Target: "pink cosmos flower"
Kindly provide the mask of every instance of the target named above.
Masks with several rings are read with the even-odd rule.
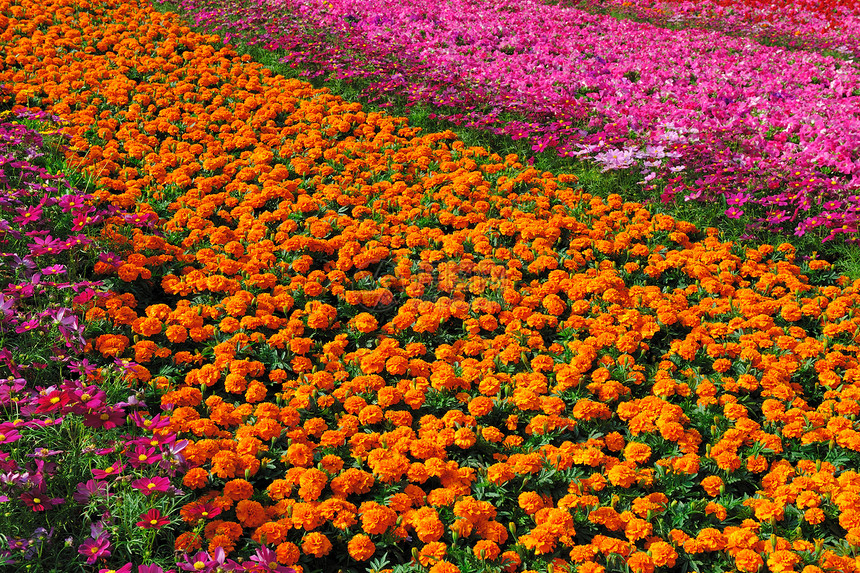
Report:
[[[135,524],[138,526],[145,529],[157,529],[171,522],[170,519],[160,513],[159,509],[153,508],[140,515],[140,521]]]
[[[42,209],[38,206],[32,206],[22,209],[18,209],[19,215],[13,218],[13,222],[14,222],[22,226],[25,226],[32,222],[39,220],[42,214]]]
[[[102,534],[96,539],[90,538],[85,541],[79,546],[78,551],[82,555],[87,557],[87,564],[95,564],[97,560],[111,556],[110,549],[111,545],[107,534]]]
[[[121,464],[118,461],[109,466],[103,469],[92,469],[93,476],[97,479],[105,479],[106,477],[119,475],[125,468],[127,464]]]
[[[99,573],[131,573],[132,568],[133,564],[130,562],[118,569],[108,569],[104,568],[99,570]]]
[[[183,510],[185,511],[191,521],[202,518],[210,519],[213,518],[221,513],[221,508],[209,502],[204,503],[198,502],[193,502]]]
[[[83,413],[101,408],[104,404],[106,399],[106,393],[102,390],[95,386],[88,386],[86,387],[78,388],[73,391],[73,395],[77,402],[76,407],[80,409],[79,413]]]
[[[87,427],[109,429],[117,427],[125,423],[125,411],[119,408],[108,407],[100,411],[91,412],[84,415],[84,423]]]
[[[38,320],[30,320],[22,323],[17,327],[16,326],[15,332],[19,334],[31,331],[39,328],[40,324]]]
[[[169,417],[164,417],[160,414],[148,419],[143,413],[137,411],[130,414],[131,421],[140,428],[152,431],[167,427],[170,423]]]
[[[147,565],[138,565],[138,573],[175,573],[175,570],[171,569],[167,571],[163,570],[162,567],[156,564],[151,564]]]
[[[264,546],[257,549],[256,553],[250,557],[250,563],[247,564],[247,571],[255,573],[295,573],[295,569],[291,567],[281,565],[277,562],[276,552]]]
[[[95,498],[106,498],[108,495],[108,483],[103,481],[98,481],[91,479],[86,482],[82,482],[77,485],[76,491],[73,495],[73,498],[76,502],[84,504]]]
[[[130,463],[134,468],[138,468],[144,465],[150,465],[160,460],[161,459],[161,455],[155,448],[142,446],[139,445],[134,448],[134,451],[125,453],[130,458]]]
[[[177,563],[178,567],[184,571],[201,572],[210,572],[219,564],[214,560],[212,559],[208,553],[204,551],[200,551],[196,555],[192,556],[186,554],[184,555],[185,561],[184,563]]]
[[[148,436],[142,436],[134,439],[128,442],[129,445],[135,445],[133,446],[141,445],[145,446],[158,447],[162,445],[169,445],[175,443],[176,439],[176,434],[172,433],[166,434],[158,434],[147,437]]]
[[[40,488],[38,488],[25,492],[19,497],[23,502],[34,511],[39,512],[45,511],[64,502],[64,498],[49,498],[45,492]]]
[[[20,439],[22,435],[15,430],[5,430],[0,429],[0,444],[12,443]]]
[[[140,490],[143,495],[147,496],[156,493],[162,493],[168,491],[170,487],[170,480],[167,478],[159,476],[153,476],[155,477],[143,478],[131,482],[131,486],[136,489]]]
[[[60,410],[69,402],[70,397],[65,390],[55,389],[47,393],[38,397],[37,400],[38,406],[34,412],[38,414],[51,412]]]

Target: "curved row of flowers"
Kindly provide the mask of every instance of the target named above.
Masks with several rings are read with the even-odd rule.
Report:
[[[533,141],[535,150],[555,149],[559,154],[589,157],[608,169],[638,168],[648,189],[664,189],[662,197],[726,202],[728,217],[743,217],[745,203],[764,205],[770,212],[757,223],[802,234],[817,227],[829,238],[858,231],[857,192],[860,187],[859,121],[860,73],[854,63],[812,52],[793,52],[711,30],[691,28],[677,31],[536,1],[399,3],[385,0],[274,0],[253,4],[211,0],[187,0],[180,3],[198,25],[224,33],[227,38],[246,38],[271,50],[286,50],[285,61],[343,79],[368,81],[375,96],[402,95],[411,101],[455,108],[442,116]],[[523,121],[508,121],[507,113],[527,118]]]
[[[143,2],[1,0],[0,83],[8,84],[20,104],[42,107],[67,119],[72,146],[67,159],[98,183],[93,193],[104,203],[130,209],[153,227],[104,224],[101,239],[117,245],[121,258],[95,264],[115,294],[85,303],[90,353],[125,362],[127,383],[160,391],[164,425],[152,434],[186,441],[182,482],[196,497],[179,511],[187,530],[175,540],[188,568],[213,571],[263,545],[274,548],[245,563],[250,569],[326,571],[364,567],[446,573],[500,569],[508,571],[700,570],[857,571],[854,549],[860,543],[858,454],[860,286],[832,276],[826,263],[798,256],[789,245],[740,250],[708,230],[650,212],[618,196],[592,197],[571,176],[542,173],[477,147],[467,148],[450,132],[422,134],[401,119],[372,112],[296,80],[283,79]],[[99,481],[118,471],[121,458],[108,454]]]
[[[662,25],[677,26],[699,26],[713,28],[736,35],[750,36],[758,41],[778,44],[797,49],[828,50],[845,56],[860,57],[860,4],[855,0],[795,0],[790,3],[766,0],[662,0],[583,0],[579,2],[568,1],[564,3],[594,11],[605,11],[629,15]]]

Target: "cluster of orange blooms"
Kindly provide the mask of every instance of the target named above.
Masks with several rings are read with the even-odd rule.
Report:
[[[177,16],[136,1],[0,0],[0,82],[11,86],[19,104],[42,107],[67,119],[72,140],[68,161],[92,176],[99,198],[159,219],[151,232],[108,220],[101,235],[124,251],[122,264],[97,263],[96,272],[115,278],[115,293],[86,309],[93,353],[134,361],[129,382],[159,387],[174,430],[191,441],[183,484],[223,511],[195,534],[197,513],[185,510],[189,532],[177,539],[177,550],[239,550],[248,539],[275,547],[280,562],[310,571],[334,570],[349,560],[364,562],[389,550],[436,573],[452,573],[485,561],[507,571],[547,569],[596,573],[625,566],[637,573],[688,565],[702,570],[848,572],[860,569],[852,554],[860,543],[860,474],[850,468],[859,460],[858,284],[829,280],[827,262],[799,260],[791,246],[743,248],[619,197],[591,197],[572,176],[547,174],[459,141],[451,132],[422,134],[399,118],[371,112],[299,81],[285,79],[182,25]]]

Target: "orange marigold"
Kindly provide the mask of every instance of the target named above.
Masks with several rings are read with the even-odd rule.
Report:
[[[375,317],[369,313],[364,312],[357,315],[352,321],[353,325],[359,332],[366,333],[373,332],[378,329],[378,323]]]
[[[624,456],[626,460],[639,464],[647,461],[650,457],[652,452],[651,448],[647,444],[636,442],[629,442],[624,448]]]
[[[332,480],[330,486],[335,495],[345,498],[348,494],[363,494],[369,492],[375,481],[375,479],[372,474],[355,468],[349,468]]]
[[[188,470],[183,478],[183,485],[192,489],[199,489],[205,486],[208,481],[209,474],[204,468],[193,468]]]
[[[313,462],[313,452],[310,447],[302,443],[294,443],[288,447],[286,457],[290,464],[297,467],[309,467]]]
[[[193,552],[198,550],[202,547],[202,542],[200,536],[193,532],[184,532],[175,539],[175,547],[176,551],[187,553]]]
[[[255,528],[265,523],[267,519],[267,515],[261,504],[255,501],[245,499],[238,502],[235,509],[238,521],[246,528]]]
[[[447,544],[438,541],[428,543],[419,551],[417,559],[420,564],[426,567],[436,563],[444,558],[447,554]]]
[[[428,573],[461,573],[461,569],[454,564],[444,560],[442,560],[431,566]]]
[[[226,483],[223,490],[223,495],[235,501],[239,501],[245,499],[250,499],[254,492],[253,484],[243,479],[233,479]]]
[[[99,352],[106,356],[119,357],[129,345],[129,340],[126,336],[122,335],[105,334],[99,336],[96,340],[95,347]]]
[[[174,324],[167,327],[165,331],[165,335],[170,342],[177,343],[182,343],[186,341],[188,337],[188,333],[185,327],[181,325]]]
[[[788,550],[779,550],[769,553],[767,560],[767,565],[772,573],[782,573],[792,571],[794,571],[794,566],[801,561],[800,556],[793,552]]]
[[[522,560],[519,555],[516,551],[506,551],[501,554],[500,558],[503,568],[501,569],[507,573],[514,572],[522,562]]]
[[[721,494],[724,489],[724,485],[723,481],[720,477],[711,475],[704,478],[701,483],[702,487],[709,496],[715,497]]]
[[[825,516],[823,510],[817,507],[812,508],[808,509],[804,512],[804,520],[808,523],[815,525],[824,522]]]
[[[632,469],[623,463],[618,463],[606,472],[606,477],[613,486],[628,488],[637,480],[637,473]]]
[[[537,493],[533,491],[528,491],[521,493],[518,497],[518,501],[519,507],[523,509],[528,515],[532,515],[544,507],[544,502],[542,497]]]
[[[646,553],[638,551],[628,557],[627,564],[631,571],[635,573],[653,573],[655,568],[654,562],[651,556]]]
[[[362,528],[366,533],[373,534],[380,534],[385,533],[388,529],[394,525],[397,519],[397,515],[395,511],[388,507],[384,506],[372,501],[365,501],[359,508],[359,513],[361,517]]]
[[[288,565],[295,564],[299,559],[301,555],[298,546],[291,542],[283,542],[278,545],[276,549],[276,555],[279,562]]]
[[[241,465],[241,460],[239,455],[234,452],[227,450],[221,450],[214,455],[212,459],[212,473],[218,477],[226,479],[235,477],[239,472]]]
[[[290,528],[280,523],[270,521],[258,526],[251,537],[254,541],[263,545],[277,545],[284,541]]]
[[[480,559],[485,560],[494,560],[499,556],[500,552],[498,544],[492,541],[481,539],[483,540],[478,541],[473,548],[474,555]]]
[[[323,534],[319,532],[310,532],[305,535],[302,541],[302,549],[305,554],[319,558],[328,554],[332,550],[332,545],[329,539]]]
[[[758,552],[748,549],[742,549],[734,555],[736,567],[741,571],[745,573],[755,573],[761,568],[764,563],[763,559]]]
[[[348,551],[350,556],[358,561],[364,561],[370,558],[375,553],[375,545],[371,540],[369,536],[364,534],[359,534],[352,537],[347,546]]]
[[[320,496],[328,481],[328,477],[326,473],[316,468],[310,468],[303,473],[299,480],[299,496],[305,501],[316,501]]]
[[[417,536],[421,542],[426,543],[437,541],[441,538],[444,533],[444,526],[439,517],[434,507],[423,507],[414,511],[410,517],[410,522]]]
[[[479,418],[488,414],[493,411],[494,404],[493,403],[493,399],[486,396],[478,396],[469,402],[469,413],[477,418]]]
[[[226,554],[230,554],[235,548],[235,543],[229,536],[222,534],[215,534],[210,540],[208,547],[209,552],[212,553],[217,550],[218,547],[222,548]]]
[[[647,546],[647,548],[656,566],[670,568],[674,567],[679,554],[669,543],[662,541],[655,541]]]

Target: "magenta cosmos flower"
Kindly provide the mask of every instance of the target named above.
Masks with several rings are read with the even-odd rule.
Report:
[[[171,522],[170,519],[160,513],[159,509],[153,508],[140,515],[140,521],[135,524],[138,526],[145,529],[157,529]]]
[[[155,477],[143,478],[131,482],[132,487],[139,490],[146,496],[156,493],[162,493],[167,492],[170,488],[170,480],[167,478],[159,476],[153,476]]]
[[[199,502],[191,502],[184,510],[187,519],[191,521],[197,520],[202,518],[207,519],[211,519],[220,514],[222,509],[210,502],[203,503]]]
[[[12,443],[20,439],[21,437],[20,433],[13,429],[5,430],[2,428],[0,428],[0,444]]]
[[[90,538],[85,541],[79,546],[78,551],[81,555],[87,557],[87,564],[93,565],[99,559],[109,557],[111,554],[110,549],[111,545],[107,534],[102,534],[96,539]]]
[[[130,563],[130,562],[118,569],[110,569],[104,568],[99,570],[99,573],[131,573],[133,565],[134,564]]]
[[[295,569],[291,567],[278,564],[276,552],[267,547],[263,546],[258,548],[255,554],[250,557],[250,563],[247,564],[247,570],[256,573],[295,573]]]
[[[110,476],[115,476],[120,474],[125,468],[127,464],[121,464],[118,461],[109,466],[103,469],[93,469],[92,473],[95,479],[104,479]]]
[[[166,571],[160,566],[156,564],[150,564],[146,565],[138,565],[138,573],[175,573],[175,570],[171,569]]]
[[[107,482],[90,479],[86,482],[82,482],[78,483],[76,491],[73,495],[73,499],[77,502],[83,504],[88,503],[91,499],[108,498],[108,486]]]
[[[143,465],[150,465],[160,460],[162,455],[153,448],[139,445],[134,448],[134,450],[126,453],[133,468],[138,468]]]
[[[184,554],[185,562],[177,562],[177,565],[181,570],[206,573],[211,573],[218,564],[207,552],[202,551],[193,556],[185,555]]]
[[[119,408],[114,408],[108,407],[101,410],[85,414],[84,419],[84,424],[88,427],[107,429],[114,428],[124,424],[126,416],[125,411]]]
[[[47,494],[39,488],[37,488],[21,494],[20,499],[29,507],[34,511],[39,512],[45,511],[64,502],[64,498],[49,498]]]

